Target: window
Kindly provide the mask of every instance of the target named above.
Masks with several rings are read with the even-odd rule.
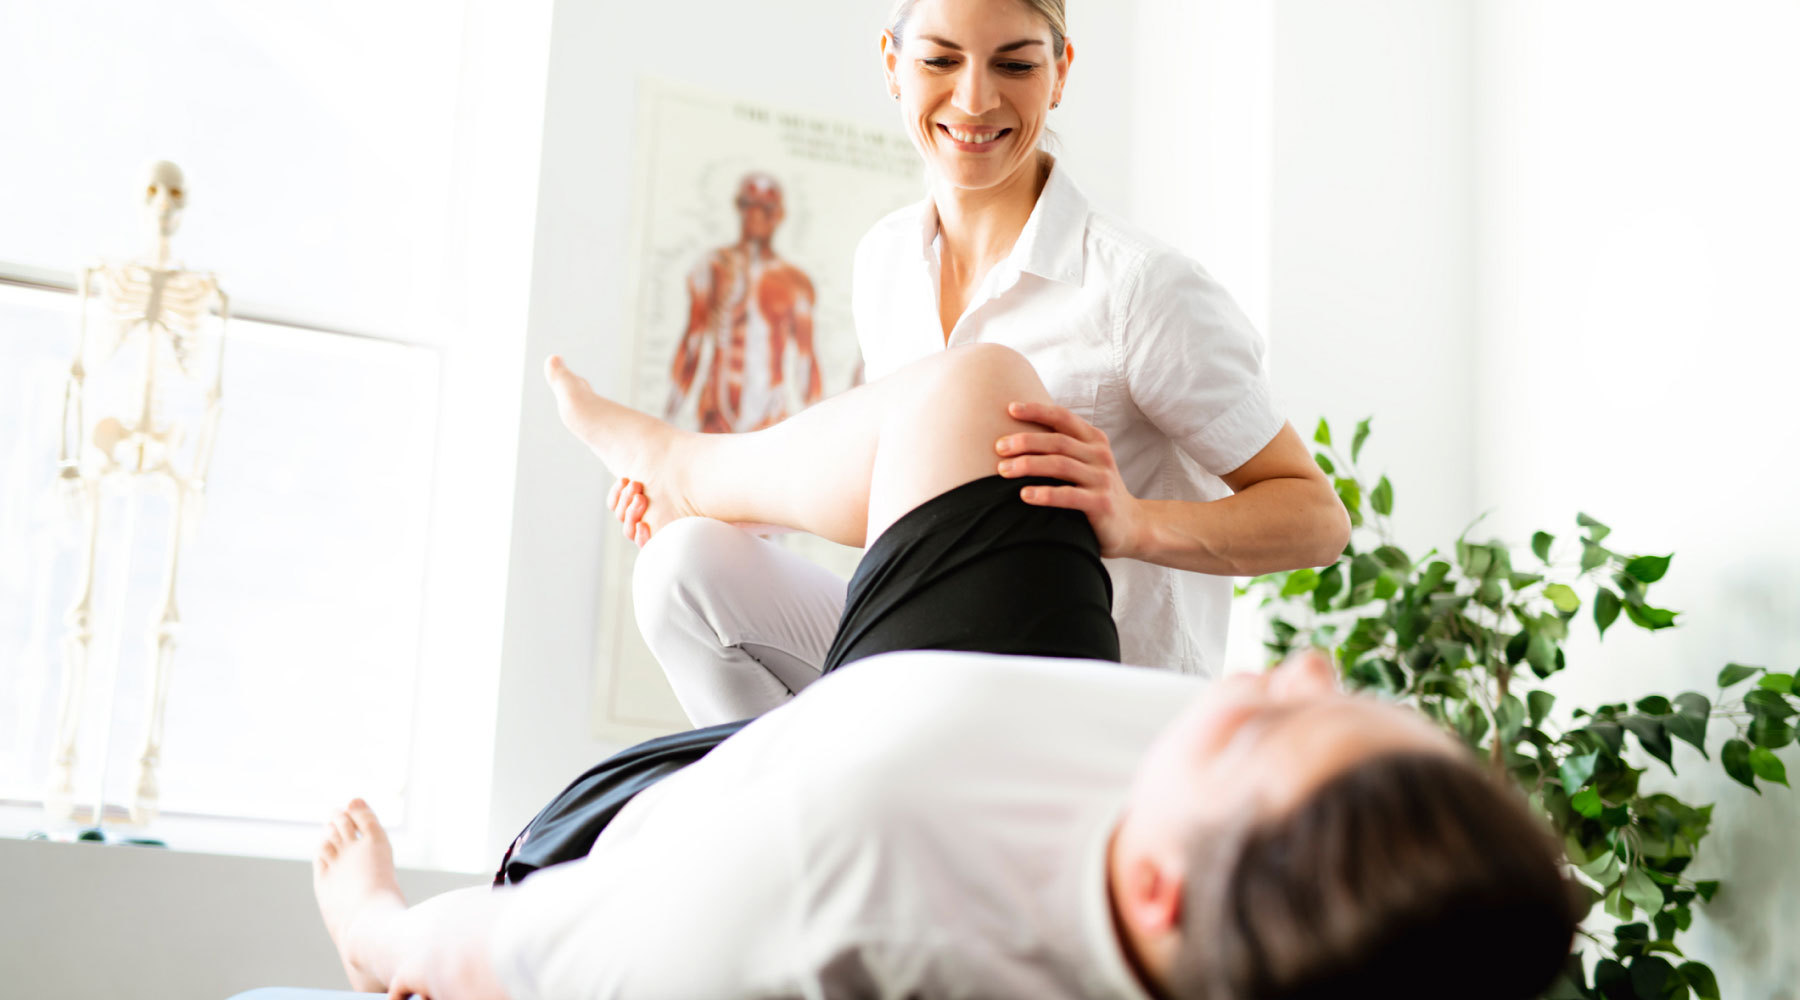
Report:
[[[403,822],[428,531],[437,408],[438,360],[434,350],[235,319],[228,330],[223,412],[203,509],[182,554],[178,593],[182,625],[172,666],[160,779],[163,810],[172,816],[219,816],[303,822],[310,828],[352,788]],[[55,487],[56,433],[73,342],[75,297],[67,293],[0,285],[0,551],[0,682],[10,717],[0,723],[0,799],[30,802],[42,794],[62,694],[64,615],[75,598],[83,530]],[[91,802],[98,789],[103,739],[110,802],[129,802],[149,699],[152,626],[157,616],[173,510],[164,497],[144,496],[134,521],[122,488],[101,501],[94,625],[78,774],[79,801]]]

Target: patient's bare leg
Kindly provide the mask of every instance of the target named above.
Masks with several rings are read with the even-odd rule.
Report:
[[[732,522],[773,524],[805,530],[847,545],[862,545],[912,507],[955,486],[996,473],[995,440],[1004,435],[1038,428],[1007,416],[1005,404],[1015,401],[1048,402],[1050,397],[1024,357],[1007,348],[979,343],[934,354],[883,379],[837,395],[769,429],[735,436],[687,433],[599,396],[555,357],[545,368],[565,425],[595,452],[613,475],[643,482],[650,503],[645,519],[652,532],[675,518],[697,514]]]
[[[353,987],[362,992],[385,991],[392,971],[390,962],[385,975],[378,967],[381,956],[371,947],[386,936],[386,926],[407,908],[395,876],[392,851],[386,832],[366,803],[358,797],[333,819],[313,863],[314,890],[323,919]]]

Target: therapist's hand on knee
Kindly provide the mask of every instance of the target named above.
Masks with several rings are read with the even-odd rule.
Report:
[[[1000,438],[995,445],[1001,459],[997,472],[1008,478],[1039,476],[1066,480],[1074,485],[1053,487],[1034,486],[1023,489],[1022,497],[1028,504],[1076,509],[1086,514],[1098,538],[1102,557],[1136,558],[1144,528],[1143,508],[1124,484],[1105,433],[1064,407],[1041,403],[1011,403],[1008,414],[1014,418],[1044,426],[1049,431],[1017,433]]]
[[[609,490],[608,505],[622,526],[622,534],[641,548],[646,544],[650,536],[649,528],[641,521],[649,505],[641,484],[633,480],[621,478]]]

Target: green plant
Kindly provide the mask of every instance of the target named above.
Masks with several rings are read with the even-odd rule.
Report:
[[[1516,781],[1564,841],[1568,861],[1594,906],[1618,921],[1609,933],[1584,927],[1566,970],[1546,995],[1553,1000],[1720,997],[1710,968],[1684,959],[1677,938],[1690,927],[1695,906],[1712,902],[1721,884],[1689,875],[1711,826],[1713,809],[1640,789],[1640,754],[1674,773],[1673,741],[1687,742],[1710,762],[1709,733],[1715,720],[1729,731],[1715,758],[1729,777],[1759,793],[1758,781],[1788,785],[1784,763],[1774,752],[1794,743],[1800,676],[1732,663],[1720,670],[1712,697],[1693,691],[1573,710],[1560,727],[1552,723],[1555,698],[1540,683],[1567,667],[1564,646],[1579,616],[1588,618],[1601,637],[1621,618],[1650,632],[1675,626],[1678,613],[1652,605],[1649,592],[1667,573],[1672,556],[1622,554],[1606,547],[1610,528],[1582,513],[1572,540],[1537,531],[1515,567],[1515,551],[1502,541],[1471,542],[1472,525],[1445,555],[1434,550],[1415,559],[1395,544],[1391,529],[1395,490],[1384,475],[1371,488],[1356,469],[1371,423],[1359,423],[1346,456],[1333,445],[1330,426],[1322,420],[1315,435],[1318,464],[1333,480],[1354,526],[1352,541],[1334,565],[1255,577],[1239,593],[1259,594],[1272,615],[1266,645],[1277,658],[1309,645],[1333,650],[1349,684],[1407,701],[1450,729],[1495,767]],[[1591,944],[1598,949],[1591,976],[1580,952]]]

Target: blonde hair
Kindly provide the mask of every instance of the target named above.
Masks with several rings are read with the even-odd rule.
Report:
[[[1018,0],[1044,19],[1051,31],[1053,54],[1058,59],[1062,58],[1066,45],[1067,23],[1064,0]],[[904,28],[918,0],[897,0],[889,21],[888,29],[895,41],[897,48],[902,46],[904,41]]]

